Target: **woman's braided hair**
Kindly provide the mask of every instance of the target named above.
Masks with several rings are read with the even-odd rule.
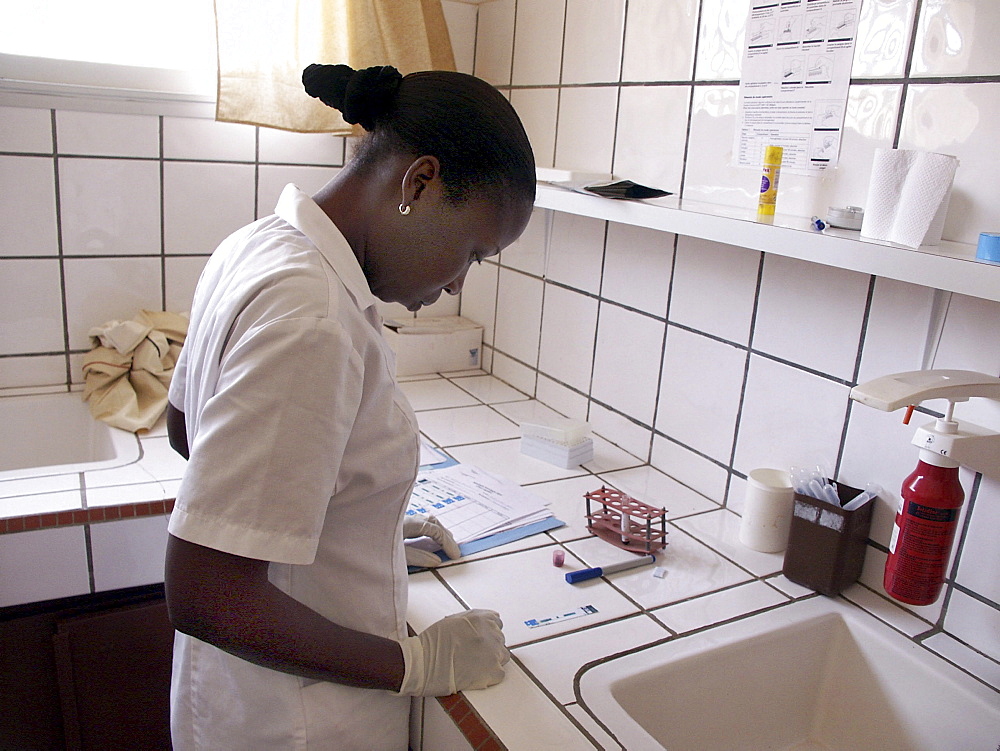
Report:
[[[437,156],[446,197],[455,202],[484,193],[494,198],[533,201],[535,188],[534,161],[531,146],[518,116],[504,96],[489,83],[470,75],[448,71],[424,71],[403,76],[392,66],[378,66],[357,71],[346,65],[312,65],[304,70],[302,78],[306,92],[341,112],[345,122],[359,125],[368,133],[353,157],[363,167],[390,153]]]

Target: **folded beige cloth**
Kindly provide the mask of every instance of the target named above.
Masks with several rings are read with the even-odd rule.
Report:
[[[116,427],[134,432],[151,428],[166,408],[168,388],[175,364],[187,332],[188,320],[183,314],[143,310],[131,321],[110,321],[89,331],[94,348],[84,358],[83,369],[85,380],[84,396],[94,417]]]

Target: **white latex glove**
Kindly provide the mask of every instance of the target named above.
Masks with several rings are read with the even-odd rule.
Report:
[[[459,559],[462,554],[451,532],[441,525],[434,516],[415,515],[404,519],[403,525],[403,536],[404,540],[428,537],[435,541],[451,560]],[[443,562],[435,553],[425,549],[411,545],[404,545],[407,565],[425,568],[439,566]]]
[[[405,671],[399,694],[411,696],[445,696],[459,691],[485,688],[500,682],[505,674],[503,666],[511,657],[505,645],[499,614],[491,610],[474,609],[448,616],[432,625],[416,636],[406,638],[401,642]]]

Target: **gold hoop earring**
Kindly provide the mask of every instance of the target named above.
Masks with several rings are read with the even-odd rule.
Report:
[[[400,204],[398,208],[400,214],[405,216],[410,214],[411,208],[409,205]]]

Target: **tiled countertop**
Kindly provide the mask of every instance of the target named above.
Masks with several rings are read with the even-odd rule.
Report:
[[[696,632],[711,626],[817,595],[782,576],[783,555],[758,553],[738,543],[739,516],[686,487],[595,435],[595,460],[569,471],[520,454],[518,422],[555,413],[487,375],[455,376],[404,382],[425,436],[457,460],[513,479],[545,498],[566,526],[410,576],[409,622],[418,631],[450,613],[466,608],[489,608],[499,611],[513,656],[504,682],[485,690],[465,693],[466,701],[508,749],[620,749],[578,702],[573,684],[583,666],[644,645]],[[566,571],[623,560],[631,555],[591,536],[586,527],[584,494],[606,484],[645,502],[668,508],[669,546],[657,563],[668,571],[662,579],[653,576],[653,567],[638,568],[576,585],[565,583]],[[846,590],[844,597],[993,686],[1000,685],[996,665],[944,634],[935,634],[931,624],[895,605],[860,583]],[[568,612],[588,604],[598,612],[534,629],[524,621]],[[563,548],[567,563],[560,569],[552,565],[552,550]],[[877,551],[870,549],[873,572],[881,569]]]
[[[781,576],[782,555],[757,553],[738,543],[739,517],[595,435],[595,460],[569,471],[519,453],[519,422],[555,413],[491,376],[478,372],[408,379],[402,385],[416,411],[424,437],[459,461],[511,478],[546,499],[565,526],[410,576],[409,622],[418,632],[443,616],[469,607],[499,610],[513,657],[502,684],[464,695],[466,703],[506,748],[615,749],[620,748],[578,703],[574,685],[579,669],[590,662],[816,595]],[[119,519],[134,515],[160,515],[155,528],[162,531],[184,464],[170,449],[162,422],[142,440],[142,458],[130,466],[91,473],[13,498],[9,487],[2,507],[9,534],[24,529],[106,527],[98,518]],[[653,577],[653,567],[638,568],[576,585],[567,584],[563,574],[572,569],[610,563],[631,556],[587,533],[583,494],[604,484],[644,501],[668,508],[669,546],[657,563],[667,570],[664,578]],[[1000,685],[996,665],[859,583],[845,592],[845,597],[992,686]],[[534,629],[524,622],[586,606],[594,606],[598,612]],[[100,590],[97,554],[89,553],[91,590]],[[552,552],[559,546],[566,552],[566,565],[553,567]],[[96,546],[92,529],[87,544]]]

